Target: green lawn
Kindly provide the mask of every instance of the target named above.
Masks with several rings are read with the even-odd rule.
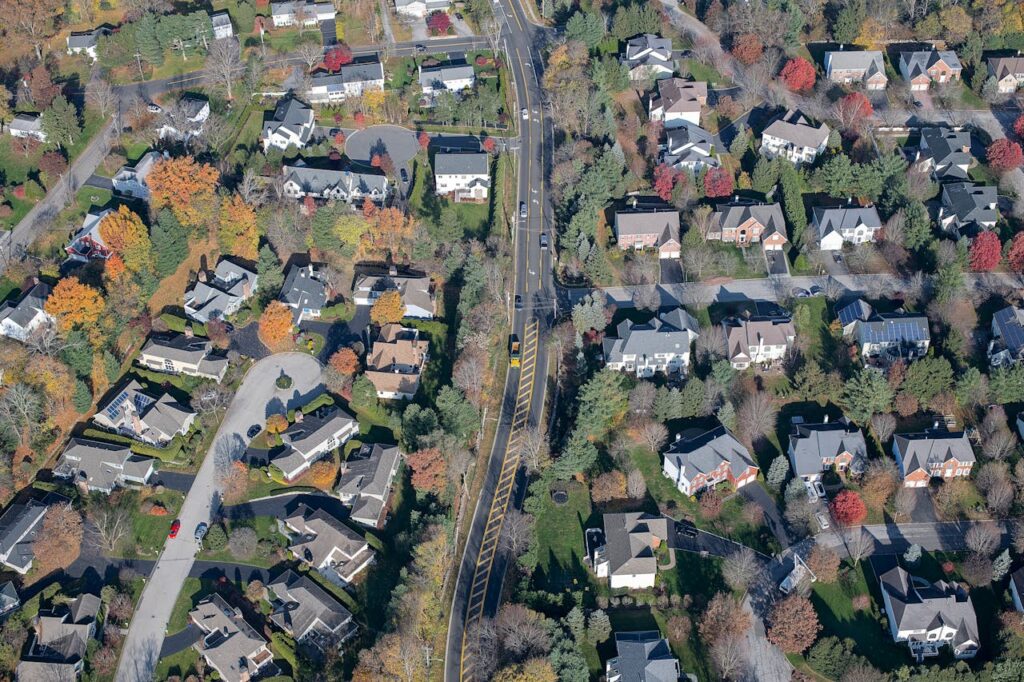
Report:
[[[820,637],[835,635],[840,638],[852,638],[855,643],[854,652],[865,657],[880,670],[894,670],[903,665],[909,664],[911,660],[905,649],[894,644],[889,633],[880,620],[884,615],[880,610],[881,599],[869,564],[866,560],[853,567],[844,562],[840,579],[832,584],[814,583],[811,598],[823,628]],[[861,611],[854,610],[851,599],[860,595],[869,595],[871,599],[868,609]]]
[[[17,297],[20,293],[20,291],[17,283],[4,276],[0,278],[0,301],[5,301]]]
[[[242,527],[249,527],[256,531],[259,540],[267,540],[278,546],[284,546],[285,542],[284,536],[277,532],[277,518],[268,516],[256,516],[249,519],[240,520],[233,522],[225,522],[225,529],[229,537],[233,530]],[[274,554],[268,557],[260,556],[258,552],[251,557],[243,558],[232,553],[229,546],[216,552],[205,548],[199,554],[199,558],[210,561],[220,561],[234,563],[242,563],[263,568],[269,568],[279,562]]]
[[[793,317],[797,335],[801,338],[807,340],[806,357],[821,361],[821,352],[823,339],[831,336],[828,326],[830,321],[829,316],[828,301],[824,296],[815,297],[797,300],[793,305]]]
[[[583,563],[585,552],[584,532],[592,511],[588,488],[571,482],[568,486],[569,500],[564,506],[557,506],[546,493],[541,501],[541,510],[536,519],[537,553],[538,564],[533,576],[534,583],[538,588],[554,593],[560,593],[588,589],[591,579]]]
[[[137,513],[133,516],[132,523],[131,547],[127,548],[127,555],[142,557],[155,557],[161,550],[167,537],[170,525],[178,513],[184,498],[180,492],[166,489],[163,493],[147,498],[151,501],[161,503],[167,510],[168,514],[159,516]]]
[[[198,672],[199,654],[192,646],[178,653],[159,660],[153,674],[155,680],[162,681],[174,676],[182,680],[194,675]]]
[[[188,614],[202,598],[213,590],[214,585],[212,581],[191,577],[187,577],[175,603],[167,627],[167,634],[173,634],[179,632],[188,625]]]
[[[430,320],[408,319],[402,323],[415,328],[429,341],[429,352],[430,358],[421,376],[420,394],[426,398],[428,403],[432,406],[438,393],[451,375],[452,356],[448,349],[448,329],[446,324],[439,320]]]
[[[728,80],[712,66],[703,64],[699,61],[695,59],[687,59],[682,61],[684,70],[688,70],[695,81],[705,81],[711,84],[729,84]]]

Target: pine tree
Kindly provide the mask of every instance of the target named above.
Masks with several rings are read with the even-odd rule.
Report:
[[[102,357],[103,361],[105,375],[110,383],[114,383],[120,376],[120,363],[110,350],[104,348]]]
[[[781,490],[790,472],[790,465],[787,457],[783,455],[779,455],[771,463],[766,479],[769,488],[777,492]]]
[[[762,156],[760,157],[755,166],[752,177],[752,188],[756,191],[766,195],[776,184],[779,178],[779,166],[777,161],[768,159]]]
[[[586,633],[586,620],[583,611],[579,606],[575,606],[565,617],[565,622],[570,631],[577,642],[581,642],[585,641]]]
[[[80,136],[82,131],[79,121],[77,109],[62,95],[58,95],[43,113],[41,119],[41,125],[47,137],[47,144],[66,149],[73,145]]]
[[[169,209],[165,208],[159,212],[156,222],[150,232],[150,239],[154,253],[155,267],[157,275],[161,278],[167,277],[175,271],[188,255],[188,244],[187,233],[185,229]]]
[[[259,285],[258,289],[260,294],[269,298],[275,296],[282,286],[284,277],[281,264],[277,256],[267,243],[260,248],[257,263],[257,272]]]
[[[998,581],[1007,575],[1011,566],[1011,560],[1008,547],[994,559],[992,563],[992,578],[993,582]]]
[[[735,430],[737,425],[736,422],[736,412],[731,402],[726,401],[719,409],[717,415],[720,422],[727,428],[731,430]]]
[[[598,609],[591,613],[588,620],[588,639],[593,644],[597,644],[608,639],[612,632],[612,628],[609,617],[604,610]]]
[[[75,378],[75,387],[73,397],[73,405],[76,411],[81,414],[85,413],[90,409],[92,402],[92,395],[86,383],[80,378]]]

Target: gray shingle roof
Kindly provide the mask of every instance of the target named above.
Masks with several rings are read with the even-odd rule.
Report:
[[[606,662],[609,675],[618,675],[621,682],[678,682],[680,674],[678,660],[673,656],[667,639],[663,638],[657,630],[646,632],[615,632],[617,656]]]
[[[189,614],[190,619],[207,635],[194,645],[227,682],[238,682],[243,679],[248,679],[249,673],[247,659],[256,654],[268,643],[255,629],[217,593],[201,600]]]
[[[408,307],[412,306],[429,311],[434,311],[434,298],[431,292],[431,280],[428,276],[419,277],[396,275],[360,275],[355,279],[355,291],[398,291],[401,295],[403,303]]]
[[[346,198],[356,193],[371,194],[375,191],[382,196],[387,191],[387,177],[381,173],[356,172],[349,170],[340,170],[313,168],[302,163],[283,166],[282,171],[284,182],[293,182],[306,192],[320,194],[337,189],[341,190],[342,198]]]
[[[712,134],[697,125],[687,122],[682,125],[667,131],[666,140],[666,150],[667,156],[684,157],[697,153],[697,159],[704,161],[713,152],[714,140]],[[675,161],[666,159],[666,163],[674,163]]]
[[[1018,56],[1000,57],[990,57],[987,61],[989,73],[998,80],[1010,75],[1014,76],[1019,79],[1024,77],[1024,56],[1019,56],[1018,52]]]
[[[961,64],[954,51],[939,51],[934,49],[929,51],[913,51],[900,53],[900,61],[901,71],[905,70],[908,78],[913,79],[920,75],[927,75],[927,70],[933,66],[941,60],[954,70],[961,70]]]
[[[336,633],[352,620],[352,614],[334,598],[305,575],[300,575],[289,569],[283,573],[267,585],[281,603],[276,606],[270,617],[275,624],[293,637],[302,638],[312,629],[328,635]]]
[[[702,81],[688,81],[681,78],[668,78],[657,81],[658,93],[652,102],[652,108],[663,108],[666,113],[674,113],[697,112],[701,111],[701,100],[707,101],[707,83]]]
[[[936,176],[937,180],[968,179],[967,173],[960,167],[970,164],[973,158],[970,152],[971,139],[969,131],[956,131],[946,128],[931,127],[920,130],[921,139],[919,147],[919,161],[931,160],[936,168]]]
[[[368,82],[380,80],[384,78],[383,65],[378,61],[369,61],[367,62],[356,62],[343,66],[340,71],[343,81],[347,83]]]
[[[292,132],[299,140],[300,144],[305,144],[311,137],[314,126],[314,113],[311,107],[305,103],[293,97],[287,97],[278,103],[271,119],[264,123],[264,135],[269,136],[279,129],[284,129]]]
[[[48,507],[37,500],[30,500],[24,504],[19,503],[13,504],[0,516],[0,556],[4,557],[2,562],[23,572],[29,569],[34,557],[33,545]]]
[[[837,422],[813,424],[804,423],[795,424],[789,440],[789,455],[794,474],[800,476],[819,474],[823,469],[823,459],[832,459],[846,451],[855,458],[866,458],[866,444],[861,430],[844,419]]]
[[[485,153],[437,153],[434,158],[434,169],[435,175],[489,175],[489,156]]]
[[[864,78],[868,78],[877,73],[885,74],[883,55],[881,51],[847,51],[832,51],[826,52],[826,62],[829,72],[836,70],[865,70]]]
[[[626,318],[617,327],[615,336],[606,336],[603,342],[605,361],[611,363],[622,362],[623,355],[653,356],[659,354],[675,354],[688,353],[692,342],[698,337],[699,323],[682,308],[678,308],[658,315],[646,323],[636,324]]]
[[[881,228],[881,220],[876,208],[872,206],[865,207],[845,206],[843,207],[814,207],[812,211],[814,222],[818,227],[820,237],[824,237],[833,232],[842,232],[846,230],[851,230],[862,224],[870,229],[875,230]]]
[[[184,334],[152,334],[143,347],[142,352],[146,354],[181,362],[198,363],[212,351],[212,344],[208,339],[196,337],[189,337]]]
[[[294,309],[293,320],[297,323],[299,317],[304,309],[319,311],[323,308],[327,301],[327,286],[321,273],[310,265],[305,267],[294,265],[288,271],[280,295],[281,300]]]
[[[763,134],[772,136],[789,142],[797,146],[817,149],[826,142],[831,131],[827,124],[821,123],[816,128],[800,110],[790,109],[776,119],[764,130]]]
[[[331,555],[336,548],[345,559],[350,559],[363,551],[367,545],[366,540],[339,520],[323,509],[313,510],[305,505],[300,505],[286,521],[288,525],[299,530],[303,535],[295,540],[289,547],[297,556],[314,566],[321,566]]]
[[[207,282],[197,281],[192,288],[185,292],[184,301],[190,316],[202,322],[221,317],[234,305],[246,299],[254,293],[257,274],[227,259],[222,259],[218,264],[212,279]]]
[[[80,49],[86,49],[94,47],[97,45],[100,29],[95,29],[91,31],[79,32],[72,32],[68,37],[67,43],[69,48]]]
[[[81,438],[71,438],[54,468],[54,475],[70,477],[76,482],[82,481],[92,488],[109,491],[117,485],[121,478],[124,466],[132,455],[130,448],[124,445],[104,442]],[[145,458],[151,463],[151,459]]]
[[[653,210],[649,211],[620,211],[615,213],[615,233],[620,242],[633,237],[655,234],[659,236],[657,243],[659,247],[669,241],[679,242],[680,236],[680,219],[679,212],[675,210]]]
[[[898,449],[902,456],[904,475],[908,475],[918,470],[923,470],[930,474],[931,466],[945,463],[954,459],[962,464],[972,463],[976,461],[975,455],[969,440],[964,432],[948,432],[940,430],[930,430],[919,433],[896,434],[893,447]]]
[[[47,284],[39,282],[26,292],[15,302],[7,301],[0,305],[0,321],[7,319],[21,328],[27,328],[39,314],[43,313],[45,303],[50,294],[51,290]]]
[[[20,113],[15,115],[8,125],[8,129],[37,133],[42,131],[41,120],[40,114],[30,113]]]
[[[472,66],[465,64],[459,65],[445,65],[429,68],[421,68],[418,80],[420,85],[425,88],[442,89],[447,87],[447,83],[475,78],[475,72]]]
[[[880,586],[888,594],[897,630],[932,630],[944,625],[957,631],[952,641],[954,646],[969,640],[980,644],[976,615],[969,594],[957,584],[940,580],[927,586],[915,584],[915,578],[898,565],[879,576]]]
[[[997,200],[997,187],[980,185],[967,182],[954,182],[943,185],[941,200],[943,208],[956,217],[960,223],[991,223],[998,221]]]
[[[787,317],[773,317],[768,316],[745,319],[736,319],[729,322],[722,322],[726,332],[727,349],[730,361],[748,357],[750,346],[758,346],[762,343],[766,346],[775,346],[788,345],[791,339],[795,337],[796,331],[791,319]]]
[[[732,475],[738,477],[751,467],[756,467],[749,452],[725,426],[720,425],[693,438],[679,438],[671,443],[665,453],[665,459],[671,459],[679,469],[686,467],[688,479],[693,479],[693,473],[711,473],[724,461],[728,462]]]
[[[712,230],[721,239],[721,231],[725,229],[736,228],[752,218],[765,227],[762,237],[762,241],[772,234],[777,232],[788,239],[785,220],[780,204],[776,202],[771,204],[755,203],[741,200],[717,206],[712,216],[714,223]]]
[[[838,310],[837,315],[844,328],[854,324],[858,343],[862,346],[866,344],[913,343],[930,340],[929,322],[926,316],[913,313],[894,312],[886,313],[878,313],[865,301],[859,299]]]
[[[639,66],[662,66],[669,69],[673,69],[672,44],[670,39],[651,34],[642,34],[627,41],[624,60],[630,70]]]
[[[638,512],[605,514],[603,518],[606,544],[605,552],[609,563],[610,575],[653,575],[657,570],[657,560],[654,553],[654,543],[666,541],[670,530],[669,521],[666,517]]]
[[[302,421],[293,424],[281,434],[282,441],[301,453],[310,451],[320,445],[341,429],[355,422],[355,417],[343,410],[335,406],[330,406],[305,415]]]
[[[343,499],[352,497],[352,518],[358,520],[367,520],[376,525],[379,521],[385,502],[389,495],[393,479],[392,474],[396,469],[401,453],[397,445],[386,446],[379,444],[363,444],[359,451],[353,452],[341,467],[341,474],[335,490]]]

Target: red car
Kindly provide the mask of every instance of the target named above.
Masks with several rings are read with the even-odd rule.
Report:
[[[180,520],[175,519],[172,524],[168,536],[170,538],[175,538],[180,530],[181,524]]]

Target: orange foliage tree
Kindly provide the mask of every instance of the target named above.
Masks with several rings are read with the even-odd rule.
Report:
[[[45,311],[55,318],[60,329],[66,331],[75,328],[95,326],[105,309],[105,301],[98,290],[81,282],[77,277],[65,277],[59,281],[52,291],[45,304]]]
[[[396,291],[386,291],[376,300],[371,308],[370,315],[371,321],[376,324],[381,325],[400,321],[404,315],[405,308],[400,293]]]
[[[152,209],[156,211],[167,206],[182,224],[193,226],[202,225],[211,214],[216,196],[215,192],[220,174],[210,165],[198,163],[190,156],[160,160],[155,164],[147,178],[147,185],[150,192]]]
[[[397,208],[389,207],[376,211],[374,218],[374,228],[370,234],[370,241],[372,249],[382,256],[389,255],[394,259],[408,252],[415,232],[415,220]]]
[[[289,425],[289,423],[285,415],[281,414],[273,414],[268,417],[266,423],[266,429],[269,433],[274,434],[281,433],[287,429]]]
[[[350,376],[356,373],[360,367],[359,359],[356,353],[350,348],[342,348],[330,356],[329,363],[331,367],[344,376]]]
[[[281,301],[272,301],[265,309],[259,320],[259,336],[263,343],[272,349],[279,348],[290,342],[293,326],[292,310]]]
[[[438,448],[427,448],[408,455],[407,462],[412,470],[412,483],[414,488],[422,492],[432,492],[438,494],[443,492],[447,483],[447,463]]]
[[[333,487],[337,474],[338,469],[332,460],[320,460],[311,465],[309,473],[309,479],[313,486],[322,490],[327,491]]]
[[[106,245],[122,259],[126,268],[135,273],[153,269],[153,252],[148,230],[139,215],[129,209],[125,205],[121,205],[116,212],[110,212],[101,221],[99,225],[100,235]]]
[[[224,502],[230,504],[236,503],[243,500],[248,489],[249,481],[249,474],[248,469],[244,462],[240,461],[233,461],[226,471],[219,475],[219,483],[222,491]]]
[[[218,234],[221,249],[238,257],[254,261],[258,258],[259,237],[256,212],[237,194],[233,194],[230,198],[222,202]]]

